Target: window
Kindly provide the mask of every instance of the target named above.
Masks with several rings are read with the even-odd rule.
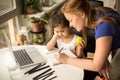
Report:
[[[0,3],[0,24],[3,23],[9,19],[22,13],[22,0],[1,0]]]
[[[11,10],[15,7],[15,4],[14,6],[12,0],[1,0],[0,7],[0,13],[1,15]],[[6,4],[6,2],[7,2],[7,3]]]
[[[4,25],[4,28],[0,28],[0,37],[1,35],[0,42],[0,48],[3,48],[7,46],[5,40],[5,36],[4,38],[2,30],[4,29],[6,31],[4,32],[9,32],[7,31],[8,29],[7,30],[5,26],[8,26],[5,22],[4,24],[0,25],[0,27],[3,27]],[[10,33],[7,33],[8,34]]]
[[[6,47],[6,45],[4,37],[2,31],[3,28],[5,31],[8,35],[8,36],[12,43],[13,45],[15,42],[15,35],[17,32],[19,26],[18,23],[17,16],[21,14],[22,12],[22,2],[21,1],[23,0],[1,0],[0,3],[0,37],[1,35],[0,42],[0,48]]]

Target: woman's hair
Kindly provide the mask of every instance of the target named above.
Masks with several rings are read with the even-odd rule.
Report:
[[[64,15],[61,11],[54,11],[53,13],[52,11],[51,17],[49,23],[50,21],[50,25],[54,28],[60,25],[62,27],[69,27],[69,21],[67,21]]]
[[[62,6],[61,11],[64,13],[69,13],[78,14],[81,10],[81,12],[85,13],[87,23],[90,23],[91,20],[88,20],[90,19],[95,16],[89,16],[90,14],[94,14],[94,10],[93,12],[92,9],[88,1],[89,0],[67,0],[67,2]],[[86,29],[85,27],[82,31],[83,38],[85,41],[86,43],[87,41],[86,37],[86,33],[85,30],[86,32],[85,28]],[[91,18],[89,18],[89,17],[90,17]]]
[[[112,8],[108,8],[108,7],[97,7],[97,8],[95,8],[95,11],[96,11],[96,15],[98,15],[98,18],[99,16],[103,16],[100,18],[99,19],[96,18],[96,20],[93,23],[91,23],[91,26],[95,27],[94,26],[97,26],[98,24],[102,22],[108,22],[108,23],[117,24],[120,23],[120,20],[117,19],[112,16],[112,14],[116,14],[116,15],[119,15],[120,14],[113,10]],[[105,15],[106,13],[107,15]],[[105,15],[105,16],[104,16]]]
[[[86,13],[88,12],[89,8],[91,8],[89,3],[88,0],[67,0],[67,2],[62,6],[61,11],[64,12],[69,13],[67,12],[75,13],[79,11],[82,11]]]
[[[85,13],[85,15],[87,19],[86,18],[88,25],[91,21],[91,18],[95,16],[90,16],[92,13],[94,15],[95,14],[93,9],[91,7],[88,0],[69,0],[62,6],[61,11],[64,13],[71,13],[76,14],[81,11],[81,12]],[[89,19],[90,19],[90,20],[89,21]]]
[[[81,10],[85,15],[86,23],[87,27],[96,27],[99,23],[104,22],[109,22],[115,24],[113,23],[118,23],[118,21],[120,22],[120,20],[117,20],[116,22],[116,19],[111,16],[112,13],[119,14],[113,10],[113,9],[105,7],[101,7],[93,8],[91,7],[88,0],[67,0],[67,2],[62,6],[61,11],[64,13],[71,13],[76,14],[80,12]],[[109,15],[107,16],[102,17],[97,20],[96,18],[98,18],[96,16],[100,14],[101,16],[101,14],[104,15],[105,13],[109,13]],[[86,38],[86,34],[85,30],[86,32],[85,27],[82,31],[83,35],[83,37],[86,41],[87,40]]]
[[[75,14],[81,11],[84,13],[85,13],[87,24],[86,23],[87,27],[93,27],[97,26],[100,22],[105,22],[103,21],[107,22],[111,22],[110,23],[112,22],[113,23],[117,21],[111,16],[112,13],[119,14],[117,12],[110,8],[106,7],[102,7],[92,8],[89,3],[89,0],[67,0],[67,2],[62,6],[61,11],[64,13],[71,13]],[[110,15],[103,17],[102,17],[98,20],[96,20],[96,15],[102,14],[103,16],[105,13],[109,13]]]

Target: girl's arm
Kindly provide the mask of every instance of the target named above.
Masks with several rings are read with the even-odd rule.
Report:
[[[58,35],[56,34],[54,34],[52,38],[47,44],[47,49],[50,51],[54,49],[57,42]]]

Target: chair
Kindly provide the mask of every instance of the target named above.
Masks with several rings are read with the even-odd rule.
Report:
[[[94,0],[90,0],[89,2],[92,7],[97,7],[104,6],[103,1]]]

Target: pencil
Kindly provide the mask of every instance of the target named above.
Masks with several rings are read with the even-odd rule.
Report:
[[[36,68],[44,66],[44,65],[47,63],[43,62],[39,64],[33,68],[28,71],[23,74],[25,74],[29,73],[35,70]]]
[[[32,71],[27,74],[31,74],[38,71],[45,69],[51,66],[48,66],[50,65],[46,66],[45,66],[38,69]]]
[[[33,80],[37,80],[39,78],[41,78],[39,77],[45,74],[51,70],[53,69],[50,68],[40,74],[34,77]]]
[[[51,80],[58,77],[56,76],[53,77],[47,80]]]
[[[42,80],[44,80],[51,76],[55,71],[53,71],[47,74],[46,75]]]
[[[62,48],[57,52],[59,53],[64,49]]]

